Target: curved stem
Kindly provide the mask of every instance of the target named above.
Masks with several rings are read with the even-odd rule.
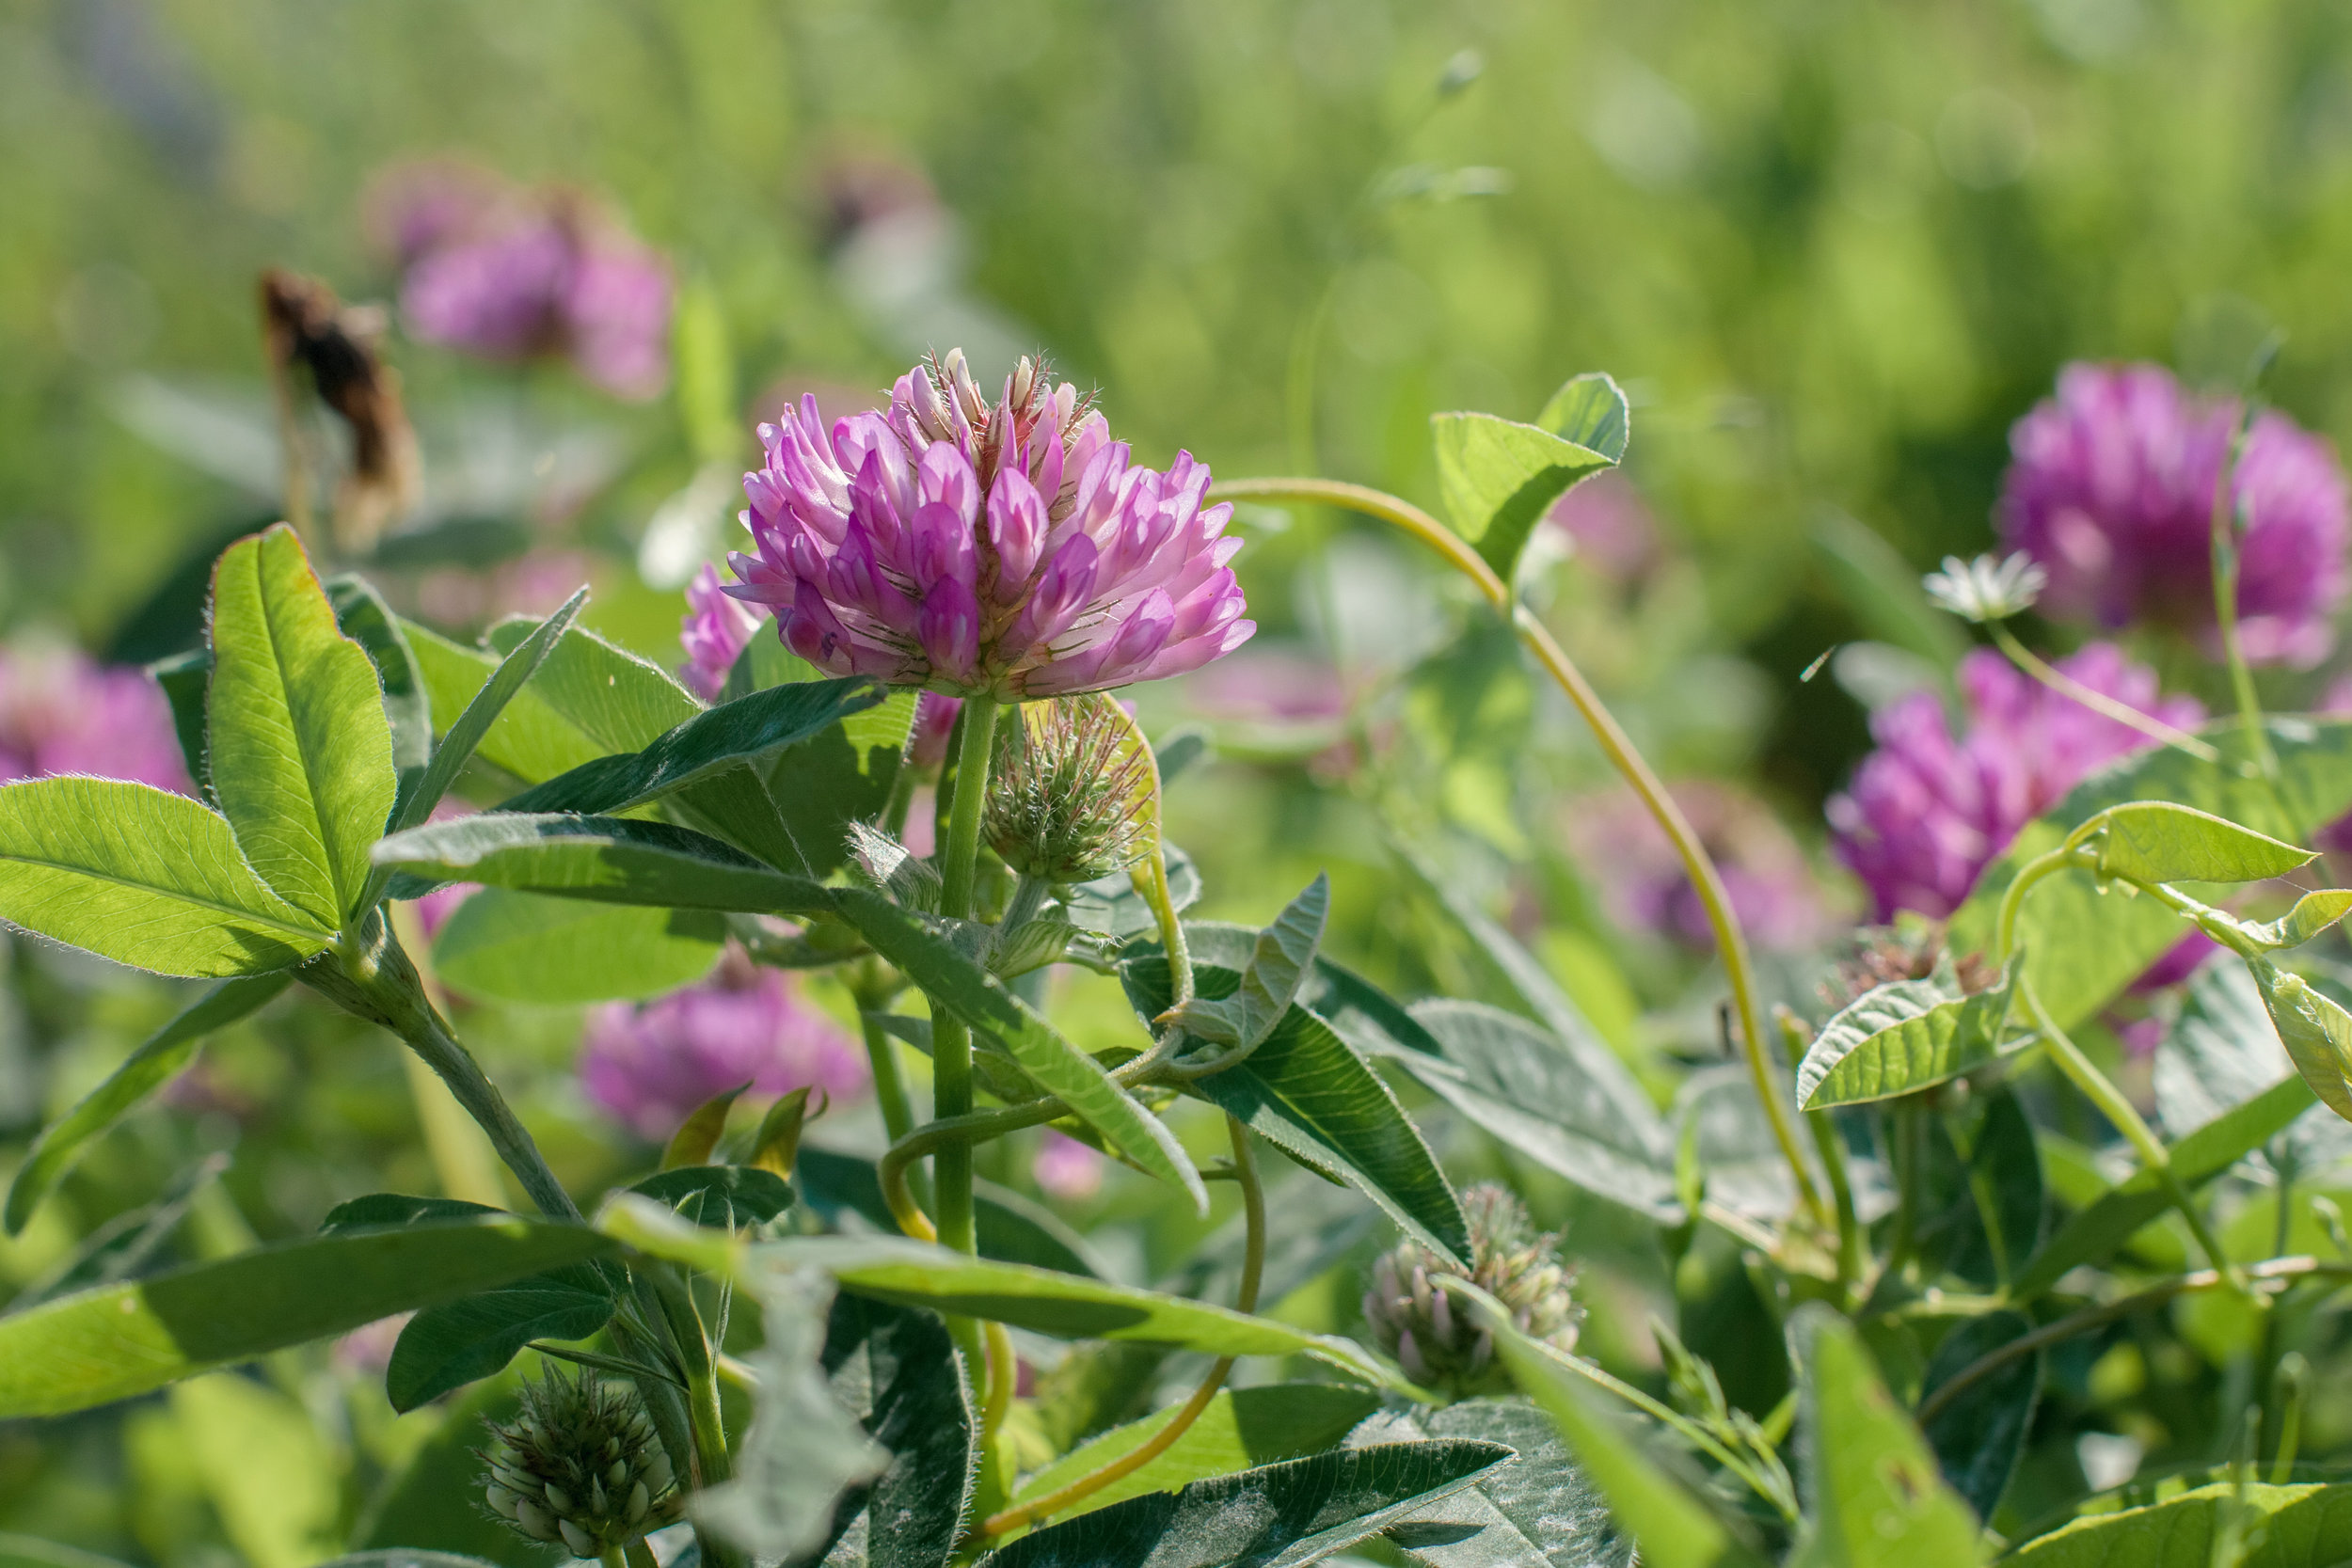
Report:
[[[1017,1388],[1017,1356],[1009,1333],[1003,1323],[991,1320],[983,1324],[986,1357],[986,1386],[981,1414],[981,1444],[993,1443],[1010,1410]]]
[[[1217,1359],[1181,1410],[1146,1441],[1116,1460],[1041,1497],[992,1516],[980,1526],[983,1536],[998,1536],[1050,1516],[1145,1466],[1171,1448],[1198,1419],[1222,1387],[1237,1357],[1228,1356]],[[1242,1122],[1229,1115],[1226,1119],[1233,1151],[1233,1174],[1243,1193],[1247,1245],[1242,1275],[1236,1291],[1235,1309],[1246,1314],[1254,1310],[1262,1280],[1266,1235],[1264,1197]]]
[[[2025,673],[2077,704],[2151,737],[2207,762],[2221,762],[2221,752],[2201,738],[2086,686],[2048,663],[2024,645],[2001,620],[1985,623],[1995,644]]]
[[[2227,457],[2217,475],[2210,511],[2210,551],[2217,625],[2242,726],[2251,756],[2265,777],[2276,779],[2279,766],[2263,723],[2260,701],[2244,651],[2238,622],[2239,557],[2232,501],[2234,481],[2256,413],[2255,403],[2249,397],[2236,422]]]
[[[1915,1414],[1921,1425],[1931,1420],[1970,1387],[2016,1360],[2085,1331],[2166,1303],[2182,1294],[2214,1289],[2230,1282],[2225,1275],[2214,1269],[2179,1275],[2117,1300],[2089,1306],[1997,1347],[1963,1368],[1927,1397]],[[2301,1256],[2266,1259],[2246,1271],[2252,1284],[2290,1283],[2305,1276],[2342,1277],[2352,1275],[2352,1266],[2322,1264],[2311,1257]]]
[[[2071,840],[2026,863],[2015,875],[2004,894],[1997,911],[1994,945],[1995,962],[2007,964],[2014,949],[2016,923],[2026,896],[2042,880],[2078,863],[2076,843]]]
[[[2232,1263],[2171,1166],[2169,1151],[2125,1096],[2058,1025],[2042,1006],[2031,983],[2021,976],[2016,989],[2054,1060],[2062,1071],[2136,1148],[2145,1168],[2154,1173],[2215,1269],[2239,1290],[2244,1291],[2244,1275]]]
[[[1060,1100],[1050,1097],[1025,1104],[936,1120],[914,1130],[885,1151],[877,1170],[884,1199],[904,1233],[920,1241],[938,1242],[941,1234],[914,1200],[908,1180],[911,1165],[925,1156],[960,1147],[967,1151],[974,1145],[1070,1114]]]
[[[1746,941],[1716,867],[1686,816],[1581,672],[1534,613],[1515,605],[1510,587],[1469,544],[1429,514],[1396,497],[1364,486],[1310,478],[1276,478],[1220,483],[1212,488],[1213,498],[1319,502],[1351,509],[1398,526],[1436,550],[1476,584],[1496,610],[1510,619],[1520,639],[1576,706],[1610,761],[1649,811],[1675,847],[1705,910],[1740,1020],[1747,1066],[1777,1143],[1806,1207],[1824,1227],[1835,1223],[1802,1152],[1792,1114],[1771,1061]]]

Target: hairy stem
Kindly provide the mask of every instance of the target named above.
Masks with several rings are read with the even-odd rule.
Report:
[[[2043,660],[2024,645],[2002,621],[1987,622],[1987,629],[1997,646],[2023,673],[2086,708],[2209,763],[2221,761],[2219,751],[2199,737],[2090,689]]]
[[[2233,492],[2234,481],[2257,411],[2254,402],[2249,397],[2236,422],[2225,462],[2217,475],[2210,511],[2210,549],[2217,626],[2249,753],[2265,777],[2276,779],[2279,765],[2263,722],[2262,706],[2243,648],[2238,621],[2239,554]]]
[[[1219,1357],[1177,1414],[1147,1441],[1104,1466],[1026,1504],[993,1515],[981,1525],[981,1534],[995,1537],[1051,1516],[1143,1467],[1167,1451],[1192,1427],[1222,1387],[1237,1357]],[[1242,1274],[1236,1290],[1235,1309],[1246,1314],[1254,1310],[1262,1280],[1266,1243],[1265,1202],[1244,1124],[1229,1115],[1226,1118],[1233,1153],[1232,1172],[1244,1197],[1246,1246]]]
[[[1213,498],[1314,502],[1347,508],[1396,525],[1437,550],[1478,586],[1494,609],[1511,621],[1522,641],[1578,709],[1614,768],[1642,800],[1670,840],[1705,910],[1739,1017],[1746,1062],[1758,1097],[1805,1206],[1824,1227],[1834,1222],[1800,1147],[1791,1108],[1770,1058],[1746,940],[1716,866],[1685,816],[1585,678],[1536,616],[1515,604],[1510,588],[1468,544],[1430,515],[1398,498],[1365,486],[1310,478],[1276,478],[1223,483],[1213,487]]]
[[[961,739],[949,831],[943,848],[942,914],[950,918],[970,918],[993,742],[999,710],[995,703],[976,699],[967,702],[961,715]],[[945,1120],[971,1114],[975,1101],[969,1027],[942,1006],[933,1015],[933,1118]],[[938,1234],[943,1244],[969,1255],[976,1249],[970,1143],[956,1142],[942,1145],[934,1160]]]

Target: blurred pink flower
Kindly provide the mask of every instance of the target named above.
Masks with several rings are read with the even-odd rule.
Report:
[[[1829,922],[1822,896],[1799,845],[1763,803],[1730,785],[1711,781],[1685,781],[1670,791],[1716,863],[1740,924],[1756,945],[1768,950],[1801,950],[1823,936]],[[1712,952],[1714,940],[1706,911],[1671,843],[1641,800],[1627,790],[1572,801],[1565,811],[1566,832],[1581,864],[1597,882],[1612,918],[1625,927],[1671,939],[1697,952]]]
[[[1055,1198],[1075,1201],[1092,1197],[1101,1188],[1106,1161],[1104,1155],[1094,1148],[1049,1128],[1032,1164],[1032,1175],[1040,1189]]]
[[[128,780],[183,794],[194,793],[167,698],[154,680],[144,669],[123,666],[104,667],[69,647],[23,643],[0,648],[0,782],[71,773]]]
[[[962,699],[925,690],[919,697],[909,744],[909,760],[918,768],[932,768],[944,764],[954,728],[962,708]]]
[[[338,1370],[359,1378],[378,1378],[387,1370],[400,1335],[415,1313],[405,1312],[365,1323],[336,1339],[329,1352],[330,1362]]]
[[[2055,397],[2037,405],[2010,432],[2012,454],[1996,514],[2004,542],[2031,554],[2050,574],[2039,606],[2045,614],[2072,615],[2111,630],[2137,622],[2175,626],[2215,642],[2210,512],[2241,410],[2233,400],[2198,399],[2161,366],[2078,364],[2061,370]],[[2233,503],[2249,520],[2241,539],[2238,604],[2243,646],[2249,660],[2309,667],[2325,655],[2334,640],[2330,618],[2346,589],[2347,494],[2344,477],[2330,445],[2275,410],[2257,417],[2232,483]]]
[[[1838,856],[1866,884],[1881,922],[1906,909],[1938,919],[1952,912],[2025,824],[2053,806],[2094,769],[2157,743],[2132,727],[2091,711],[2024,674],[1993,650],[1978,648],[1963,659],[1958,677],[1969,721],[1964,736],[1955,740],[1936,694],[1917,692],[1881,708],[1870,721],[1879,747],[1859,765],[1847,790],[1829,800],[1827,813]],[[2058,668],[2083,685],[2182,729],[2194,729],[2205,715],[2193,698],[2162,698],[2154,671],[2131,663],[2111,644],[2094,643],[2058,662]]]
[[[668,1136],[693,1109],[719,1093],[748,1082],[758,1093],[774,1094],[811,1085],[836,1101],[863,1094],[868,1080],[866,1057],[846,1030],[803,996],[800,975],[755,964],[732,948],[711,978],[645,1004],[610,1003],[590,1011],[579,1066],[582,1085],[591,1100],[641,1136],[654,1142]]]
[[[518,187],[485,170],[444,160],[395,166],[378,178],[369,199],[368,226],[375,241],[404,268],[401,312],[415,336],[498,360],[566,356],[589,381],[620,397],[642,401],[659,393],[667,380],[672,280],[668,264],[589,197],[561,186]]]
[[[1023,358],[992,408],[957,352],[898,378],[888,414],[862,413],[826,424],[813,397],[759,431],[767,463],[744,478],[756,556],[734,555],[735,596],[775,607],[784,643],[825,672],[1003,701],[1100,689],[1190,672],[1237,647],[1254,632],[1230,562],[1242,541],[1225,535],[1231,506],[1203,506],[1210,470],[1182,451],[1165,473],[1134,465],[1099,413],[1082,410],[1074,385],[1051,386],[1041,366]]]
[[[1345,716],[1350,703],[1346,680],[1327,660],[1300,652],[1274,646],[1257,646],[1242,650],[1196,673],[1184,684],[1187,706],[1210,719],[1247,722],[1291,722],[1337,720]]]
[[[1655,560],[1659,550],[1659,531],[1642,494],[1617,470],[1605,471],[1565,492],[1546,514],[1545,523],[1566,534],[1573,542],[1577,557],[1589,562],[1604,577],[1620,582],[1639,576]]]

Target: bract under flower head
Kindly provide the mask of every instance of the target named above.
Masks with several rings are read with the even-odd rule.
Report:
[[[2050,574],[2041,609],[2115,629],[2137,621],[2174,626],[2214,642],[2215,615],[2210,535],[2216,493],[2242,411],[2233,400],[2198,400],[2159,366],[2074,364],[2061,372],[2055,397],[2036,406],[2010,431],[2011,461],[1996,514],[2005,544],[2031,554]],[[2238,538],[2240,637],[2249,659],[2307,667],[2324,656],[2333,641],[2329,616],[2346,593],[2347,500],[2345,478],[2328,443],[2270,411],[2255,419],[2232,482],[2230,503],[2245,525]]]
[[[1211,472],[1184,451],[1165,472],[1137,466],[1069,382],[1049,388],[1046,370],[1024,357],[991,407],[958,350],[898,378],[889,409],[824,422],[812,397],[759,431],[768,460],[745,480],[755,555],[735,555],[736,597],[774,606],[785,644],[820,669],[955,695],[1013,700],[1095,690],[1186,673],[1237,647],[1255,632],[1230,562],[1242,542],[1225,536],[1231,506],[1202,506]]]
[[[1958,673],[1970,724],[1956,740],[1936,694],[1918,692],[1880,709],[1870,724],[1879,748],[1861,763],[1847,791],[1831,799],[1827,809],[1837,855],[1867,885],[1881,922],[1906,909],[1938,919],[1959,908],[1986,866],[2005,850],[2025,824],[2052,806],[2094,768],[2156,743],[2137,729],[2095,712],[2023,674],[1992,650],[1977,649],[1963,660]],[[2194,729],[2203,719],[2202,706],[2190,698],[2163,699],[2154,672],[2130,662],[2111,644],[2094,643],[2059,661],[2057,668],[2082,685],[2180,728]]]

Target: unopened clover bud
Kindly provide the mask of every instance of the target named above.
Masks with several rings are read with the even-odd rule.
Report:
[[[1955,556],[1945,557],[1942,571],[1927,575],[1922,580],[1922,587],[1939,606],[1976,624],[2005,620],[2032,607],[2048,582],[2048,573],[2026,553],[2019,550],[2001,560],[1985,553],[1964,562]]]
[[[541,1382],[522,1385],[518,1415],[510,1422],[487,1422],[494,1442],[482,1455],[491,1473],[485,1496],[489,1510],[532,1542],[563,1544],[580,1559],[596,1558],[678,1518],[683,1505],[671,1468],[633,1383],[602,1380],[593,1371],[582,1371],[575,1381],[552,1368]]]
[[[1147,812],[1155,794],[1152,762],[1114,701],[1098,693],[1023,705],[1014,721],[1004,726],[998,736],[988,790],[984,831],[992,847],[1014,872],[1056,884],[1084,883],[1136,864],[1150,849]]]
[[[1472,1247],[1467,1275],[1409,1238],[1376,1260],[1361,1307],[1375,1342],[1419,1385],[1452,1399],[1489,1390],[1504,1382],[1490,1336],[1443,1287],[1447,1277],[1466,1279],[1498,1299],[1520,1332],[1563,1351],[1574,1348],[1581,1313],[1572,1294],[1573,1276],[1556,1255],[1557,1235],[1534,1231],[1524,1206],[1509,1191],[1485,1182],[1463,1192],[1462,1204]]]

